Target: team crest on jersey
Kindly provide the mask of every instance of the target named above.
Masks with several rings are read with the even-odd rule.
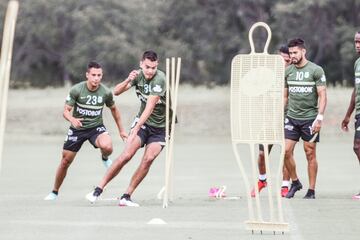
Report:
[[[156,85],[153,89],[154,92],[158,92],[158,93],[162,92],[162,89],[160,85]]]
[[[104,97],[100,96],[98,98],[98,103],[102,103],[103,102],[103,98]]]
[[[309,72],[305,72],[304,76],[305,78],[309,78]]]
[[[326,78],[325,75],[322,75],[321,80],[322,82],[326,82]]]

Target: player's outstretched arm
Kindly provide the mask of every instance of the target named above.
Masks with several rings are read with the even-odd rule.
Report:
[[[120,136],[123,140],[124,141],[126,141],[128,137],[128,135],[125,129],[122,124],[121,115],[120,111],[116,106],[114,103],[111,107],[109,107],[111,111],[113,117],[117,126]]]

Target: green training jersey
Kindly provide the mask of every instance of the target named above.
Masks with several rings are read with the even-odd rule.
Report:
[[[157,70],[153,78],[149,80],[146,80],[144,74],[140,69],[140,74],[131,82],[131,86],[135,86],[136,93],[141,103],[140,109],[138,113],[137,117],[140,117],[144,110],[149,96],[160,96],[159,102],[158,100],[153,111],[145,123],[151,126],[156,127],[165,127],[166,123],[165,115],[166,107],[166,78],[164,72]]]
[[[111,107],[114,103],[112,91],[106,87],[102,84],[99,85],[98,89],[94,91],[90,91],[87,86],[87,82],[83,81],[73,86],[70,90],[70,92],[66,99],[66,104],[73,107],[73,111],[72,115],[76,118],[83,118],[82,125],[81,129],[86,129],[95,127],[99,125],[103,124],[102,112],[105,103],[107,107]]]
[[[360,113],[360,58],[358,58],[355,62],[354,66],[355,80],[354,78],[355,86],[355,103],[356,115]]]
[[[304,67],[298,68],[294,65],[288,66],[285,71],[285,87],[288,88],[288,110],[287,115],[292,118],[300,120],[307,120],[316,118],[318,111],[318,101],[317,86],[326,86],[326,78],[323,69],[319,66],[312,62],[308,61]]]

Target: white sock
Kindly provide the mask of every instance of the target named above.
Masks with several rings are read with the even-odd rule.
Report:
[[[284,180],[282,182],[282,187],[289,187],[290,185],[290,181]]]
[[[263,180],[262,181],[266,180],[266,174],[259,174],[259,180]]]

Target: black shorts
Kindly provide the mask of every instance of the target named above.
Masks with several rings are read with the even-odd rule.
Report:
[[[148,124],[144,124],[140,129],[138,133],[136,134],[140,137],[141,141],[141,147],[145,147],[144,146],[154,142],[158,142],[163,148],[165,145],[165,128],[159,128],[147,125]]]
[[[303,141],[310,142],[319,142],[320,137],[320,133],[311,134],[311,129],[313,121],[314,123],[315,118],[310,120],[298,120],[291,118],[287,116],[285,119],[285,139],[291,139],[289,140],[299,141],[300,137]]]
[[[355,117],[355,133],[354,138],[356,139],[360,139],[360,114],[357,114]]]
[[[65,139],[65,141],[63,147],[64,150],[68,150],[74,152],[78,152],[80,149],[83,143],[87,140],[96,148],[98,148],[95,143],[98,136],[103,133],[107,131],[105,126],[103,125],[99,125],[99,126],[92,128],[79,130],[72,127],[69,128],[68,133]]]

